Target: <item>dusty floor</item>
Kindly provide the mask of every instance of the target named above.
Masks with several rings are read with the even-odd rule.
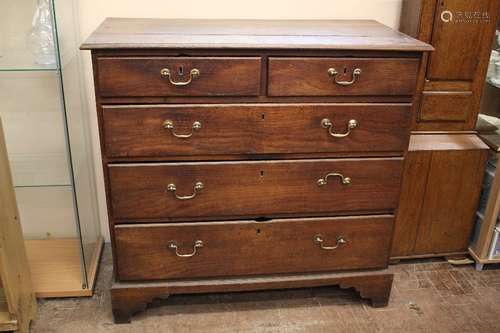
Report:
[[[199,296],[176,296],[153,306],[146,311],[133,317],[131,324],[113,325],[108,288],[111,282],[111,256],[108,246],[104,252],[95,294],[92,298],[48,300],[39,302],[39,316],[32,326],[32,332],[50,333],[55,332],[73,333],[84,332],[138,332],[142,333],[157,332],[322,332],[493,332],[500,332],[500,269],[493,267],[481,272],[476,272],[471,265],[459,267],[454,267],[444,262],[429,262],[407,263],[391,266],[395,273],[395,281],[389,306],[381,309],[372,309],[366,301],[361,301],[353,291],[332,288]]]

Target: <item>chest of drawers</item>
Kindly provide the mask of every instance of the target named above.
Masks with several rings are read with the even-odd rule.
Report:
[[[111,291],[114,320],[122,323],[154,299],[178,293],[228,292],[337,285],[355,288],[375,306],[387,305],[393,278],[386,270],[393,227],[393,216],[398,204],[403,161],[407,150],[414,95],[420,85],[421,58],[431,47],[372,21],[250,21],[107,19],[81,48],[92,50],[97,108],[116,279]]]

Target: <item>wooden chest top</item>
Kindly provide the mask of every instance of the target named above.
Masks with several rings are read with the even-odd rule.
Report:
[[[118,49],[163,48],[202,49],[210,48],[229,49],[297,49],[352,50],[389,51],[432,51],[431,46],[394,30],[378,22],[371,20],[212,20],[186,19],[150,19],[128,18],[107,18],[86,41],[80,49]]]

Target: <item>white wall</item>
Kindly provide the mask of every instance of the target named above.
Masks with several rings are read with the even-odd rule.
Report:
[[[198,18],[244,18],[267,19],[374,19],[394,28],[398,28],[400,11],[402,0],[253,0],[249,1],[227,0],[130,0],[80,0],[80,25],[82,41],[107,17]],[[97,185],[99,194],[100,214],[103,234],[109,239],[102,170],[99,154],[97,123],[94,110],[95,102],[93,91],[92,72],[89,51],[84,57],[84,72],[86,76],[86,86],[92,126],[92,131],[96,154],[95,159],[97,175]]]

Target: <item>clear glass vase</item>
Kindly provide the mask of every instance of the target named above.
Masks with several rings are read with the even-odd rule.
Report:
[[[32,28],[30,33],[28,36],[28,46],[32,53],[33,54],[35,63],[41,65],[54,65],[56,62],[55,47],[53,29],[53,24],[51,6],[50,0],[38,0],[37,7],[32,20]]]

